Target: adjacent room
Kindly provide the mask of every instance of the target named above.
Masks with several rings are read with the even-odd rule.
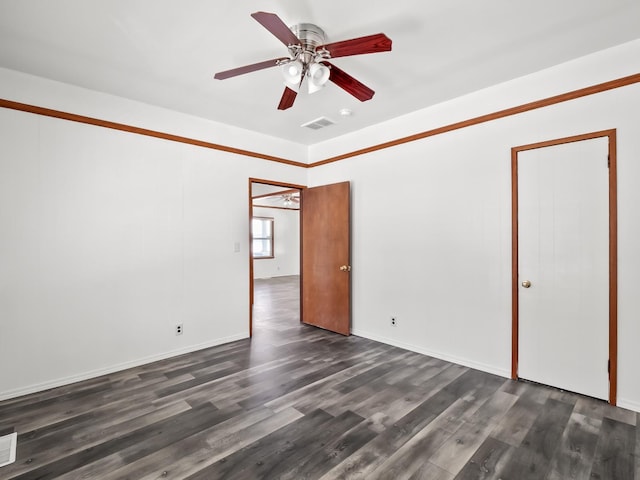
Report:
[[[0,12],[0,479],[430,479],[640,479],[640,247],[640,2],[627,0],[399,2],[277,0],[168,2],[160,1],[2,0]]]

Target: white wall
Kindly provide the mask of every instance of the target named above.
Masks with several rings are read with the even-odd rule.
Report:
[[[612,128],[618,129],[619,275],[619,404],[640,411],[640,381],[637,373],[640,357],[637,341],[640,337],[640,275],[640,250],[637,246],[640,235],[640,126],[640,84],[633,85],[311,169],[309,173],[309,186],[348,180],[352,181],[353,281],[353,333],[507,376],[510,372],[511,346],[511,189],[510,150],[513,146]],[[464,97],[312,148],[310,155],[312,161],[386,140],[389,131],[398,137],[559,93],[640,72],[640,41]],[[389,325],[392,314],[399,319],[396,328]]]
[[[299,267],[300,253],[300,230],[299,221],[300,211],[291,209],[286,210],[282,209],[263,208],[254,207],[254,216],[274,217],[274,258],[270,259],[254,259],[254,278],[258,279],[292,275],[299,275],[300,271]]]
[[[0,108],[0,365],[0,398],[11,397],[179,353],[248,336],[249,234],[248,178],[255,177],[304,184],[307,178],[304,169],[177,143]],[[204,120],[163,111],[139,103],[78,89],[78,94],[97,111],[103,103],[105,115],[94,115],[111,120],[110,111],[128,111],[137,126],[153,128],[159,116],[188,132],[190,123],[197,132]],[[64,92],[73,100],[74,88],[11,72],[0,71],[0,97],[38,104],[51,92]],[[261,151],[296,159],[299,147],[271,141]],[[247,132],[240,132],[245,146],[263,146],[263,137],[246,139]],[[57,96],[50,101],[60,109],[74,112],[74,102],[65,105]],[[24,77],[27,88],[17,96],[16,77]],[[217,125],[209,124],[211,140],[226,143],[216,136]],[[182,322],[185,334],[176,337],[174,326]],[[234,253],[235,241],[241,244],[241,252]]]
[[[640,192],[640,84],[633,85],[308,170],[4,109],[0,110],[0,364],[16,367],[0,369],[0,399],[247,335],[248,299],[248,177],[314,185],[351,180],[353,191],[353,332],[507,376],[510,364],[511,294],[510,150],[512,146],[603,129],[618,128],[619,191],[619,404],[640,411],[640,382],[637,378],[640,299],[640,250],[636,247],[640,232]],[[310,148],[308,158],[312,161],[566,91],[640,72],[640,45],[638,41],[467,96]],[[304,161],[307,151],[304,147],[122,99],[0,69],[0,97],[141,126]],[[173,326],[184,322],[185,334],[176,338]],[[390,327],[389,316],[398,316],[398,327]],[[232,252],[235,241],[241,242],[241,253]]]

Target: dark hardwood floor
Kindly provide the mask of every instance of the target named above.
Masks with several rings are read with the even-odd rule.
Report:
[[[1,479],[333,479],[354,478],[371,479],[486,480],[566,479],[640,480],[640,433],[637,414],[596,400],[532,384],[516,382],[362,338],[341,336],[298,323],[297,276],[256,281],[254,337],[122,372],[0,403],[0,429],[15,429],[19,433],[17,462],[0,469]]]

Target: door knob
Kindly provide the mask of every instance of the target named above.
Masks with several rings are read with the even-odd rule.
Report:
[[[528,280],[526,280],[522,282],[522,286],[525,288],[529,288],[531,286],[531,282]]]
[[[345,272],[350,272],[351,270],[351,266],[347,265],[344,265],[340,266],[340,271]]]

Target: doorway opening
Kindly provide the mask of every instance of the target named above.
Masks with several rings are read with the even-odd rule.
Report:
[[[300,266],[301,252],[300,218],[301,192],[305,186],[262,179],[249,178],[250,270],[250,292],[249,335],[253,336],[253,327],[270,321],[281,323],[296,319],[300,322],[300,282],[301,270]],[[273,325],[279,328],[286,328],[286,325]]]

